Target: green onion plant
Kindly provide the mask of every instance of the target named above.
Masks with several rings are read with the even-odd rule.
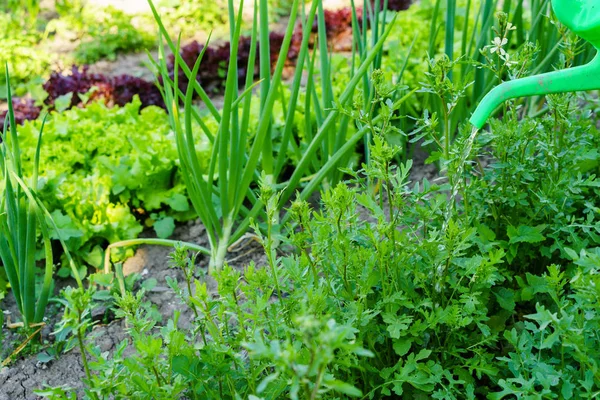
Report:
[[[58,231],[48,212],[35,194],[37,186],[43,124],[40,132],[30,179],[26,179],[16,128],[10,85],[7,85],[8,107],[7,122],[1,136],[0,151],[0,260],[5,271],[22,320],[23,326],[27,329],[42,322],[53,284],[53,254],[51,240],[51,229]],[[38,234],[43,242],[45,264],[42,274],[41,284],[38,289],[36,282],[37,273],[36,258]],[[64,247],[75,278],[80,286],[83,286],[68,250]],[[6,70],[6,82],[10,79],[7,65]]]
[[[268,0],[255,1],[250,57],[243,86],[238,80],[237,50],[241,34],[242,16],[240,11],[236,14],[233,0],[229,1],[231,41],[230,62],[228,66],[223,108],[219,112],[196,79],[202,61],[203,51],[192,68],[185,64],[179,54],[179,45],[170,38],[151,0],[148,0],[160,29],[160,39],[175,56],[175,79],[170,79],[162,44],[158,60],[154,64],[163,81],[162,88],[176,139],[184,178],[193,206],[207,230],[210,244],[210,257],[209,270],[220,269],[224,263],[228,247],[246,232],[252,220],[265,218],[262,204],[255,193],[259,181],[282,191],[279,204],[280,210],[295,193],[304,200],[321,187],[335,184],[340,178],[339,168],[343,167],[368,129],[350,130],[350,118],[340,112],[341,108],[351,102],[356,88],[368,75],[372,65],[380,54],[390,29],[381,32],[370,49],[351,72],[350,81],[337,98],[331,89],[331,58],[324,33],[324,11],[321,1],[313,2],[309,9],[294,1],[281,49],[273,70],[270,62]],[[295,73],[291,81],[285,82],[282,76],[296,23],[299,18],[302,28],[302,36]],[[202,168],[195,150],[193,133],[197,124],[214,144],[208,168]],[[211,132],[203,121],[198,108],[192,101],[195,94],[199,96],[210,114],[219,124],[218,132]],[[296,110],[300,106],[303,92],[305,110],[304,135],[294,135],[294,121]],[[283,132],[276,132],[272,126],[273,108],[277,104],[284,109],[286,123]],[[320,26],[315,45],[311,50],[309,38],[315,16]],[[178,68],[184,72],[189,82],[187,90],[181,91],[178,87]],[[250,126],[250,112],[258,113],[258,126]],[[258,63],[260,81],[254,83],[254,70]],[[259,102],[258,112],[252,107],[255,101]],[[308,77],[306,87],[302,85],[303,77]],[[299,161],[290,166],[290,157]],[[255,87],[259,95],[253,97]],[[258,46],[260,59],[256,60]]]

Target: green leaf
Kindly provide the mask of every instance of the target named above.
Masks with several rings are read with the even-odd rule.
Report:
[[[486,225],[482,224],[477,227],[480,236],[483,238],[487,241],[494,241],[496,238],[496,234]]]
[[[405,339],[399,339],[394,341],[393,346],[394,350],[398,356],[403,356],[407,354],[411,347],[412,343],[412,339],[408,339],[404,338]]]
[[[570,381],[564,381],[561,389],[561,393],[564,399],[567,400],[573,398],[574,391],[575,387]]]
[[[37,358],[39,362],[43,363],[47,363],[55,359],[56,358],[52,355],[46,352],[42,352],[37,354]]]
[[[530,291],[534,294],[541,293],[552,293],[553,289],[548,284],[548,280],[543,276],[539,276],[528,273],[526,275],[528,286],[524,287],[524,291],[526,289]]]
[[[59,97],[55,99],[54,104],[55,108],[58,113],[60,113],[70,108],[71,100],[72,102],[73,92],[70,92],[66,94]]]
[[[577,252],[570,248],[567,247],[563,248],[563,249],[566,254],[571,260],[576,261],[579,259],[579,254],[578,256]]]
[[[507,232],[511,244],[518,243],[537,243],[541,242],[546,239],[542,234],[543,231],[546,227],[546,225],[540,225],[536,227],[524,226],[522,225],[517,228],[513,226],[509,226]]]
[[[8,284],[5,273],[4,268],[0,269],[0,301],[4,298],[6,293],[7,293],[8,288]],[[0,314],[2,314],[3,315],[1,311]]]
[[[184,195],[177,193],[170,198],[166,200],[167,204],[175,211],[184,212],[189,210],[189,203],[187,199]]]
[[[165,239],[169,237],[173,234],[175,227],[174,219],[171,217],[165,217],[155,222],[153,227],[158,237],[162,239]]]
[[[92,274],[89,278],[91,283],[92,282],[95,284],[107,287],[110,286],[113,281],[113,274],[97,273],[96,274]]]
[[[368,357],[372,358],[376,356],[375,355],[372,351],[362,348],[357,348],[353,350],[354,354],[355,354],[362,357]]]
[[[502,288],[494,293],[499,305],[504,309],[511,312],[515,310],[515,295],[514,291],[506,288]]]
[[[62,278],[66,278],[70,277],[71,273],[71,271],[69,267],[65,265],[60,267],[57,272],[57,275]]]
[[[540,347],[540,349],[549,349],[553,347],[556,343],[560,341],[559,333],[558,329],[551,334],[546,337],[543,341]]]
[[[264,392],[268,385],[279,377],[279,373],[273,373],[264,378],[256,388],[256,392],[260,394],[260,393]]]
[[[104,260],[104,252],[101,247],[97,245],[90,251],[83,254],[84,261],[94,267],[99,268],[101,267]]]
[[[416,355],[415,360],[416,361],[418,361],[423,360],[427,358],[431,355],[432,351],[432,350],[427,349],[423,349]]]
[[[388,324],[387,329],[389,333],[391,338],[396,339],[401,338],[401,333],[409,328],[412,321],[414,317],[408,316],[398,316],[394,314],[390,313],[384,313],[382,315],[384,322]]]
[[[327,386],[337,392],[342,393],[348,396],[353,397],[358,397],[362,396],[362,392],[357,388],[350,384],[338,380],[335,380],[327,382]]]
[[[141,285],[141,287],[147,291],[149,291],[156,287],[157,283],[157,279],[155,278],[144,279]]]
[[[94,300],[103,302],[112,300],[114,298],[112,294],[111,294],[109,290],[100,290],[96,292],[95,292],[93,296]]]
[[[183,355],[179,355],[172,358],[172,369],[174,373],[179,374],[183,376],[188,379],[192,380],[197,378],[196,372],[196,368],[199,361],[198,359],[192,360],[188,357]]]
[[[76,226],[71,217],[62,213],[60,210],[54,210],[51,214],[53,220],[55,224],[58,229],[58,233],[54,230],[51,231],[50,237],[55,240],[61,238],[65,241],[67,241],[71,238],[79,238],[84,235],[82,231]]]
[[[394,380],[393,387],[393,391],[396,395],[400,396],[404,393],[403,391],[403,387],[404,381],[396,380]]]
[[[535,321],[539,324],[539,331],[543,331],[551,324],[557,320],[557,315],[553,314],[542,305],[537,304],[536,309],[537,312],[534,314],[525,315],[524,317]]]

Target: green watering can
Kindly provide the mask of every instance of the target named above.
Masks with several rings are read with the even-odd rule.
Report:
[[[469,122],[480,130],[496,108],[504,102],[510,99],[529,96],[578,91],[595,90],[600,89],[600,55],[597,55],[589,64],[582,66],[529,77],[504,83],[495,88],[486,95],[473,114]],[[587,41],[600,51],[600,0],[552,0],[551,3],[558,20],[579,36]]]

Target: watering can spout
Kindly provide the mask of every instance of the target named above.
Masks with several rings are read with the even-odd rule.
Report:
[[[473,114],[470,120],[471,124],[480,130],[497,107],[507,100],[523,97],[578,91],[595,90],[600,89],[600,55],[597,55],[591,62],[583,66],[533,76],[506,82],[496,87],[486,95]]]
[[[494,110],[503,102],[514,98],[577,91],[593,90],[600,89],[600,58],[598,54],[595,59],[587,65],[530,77],[504,83],[494,89],[485,97],[476,110],[470,121],[476,128],[481,129]],[[598,49],[600,49],[600,2],[596,0],[550,0],[557,18],[566,26],[575,33]]]

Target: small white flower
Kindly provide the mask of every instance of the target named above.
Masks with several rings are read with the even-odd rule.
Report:
[[[510,67],[511,67],[517,64],[517,62],[513,61],[510,60],[510,55],[506,52],[502,52],[504,53],[499,53],[499,58],[504,61],[505,66]]]
[[[516,30],[517,28],[512,23],[508,22],[506,28],[507,32],[508,31]]]
[[[496,46],[501,47],[507,44],[508,43],[508,39],[506,38],[495,37],[492,43]]]
[[[499,55],[503,56],[507,54],[503,47],[505,45],[508,43],[508,39],[506,38],[495,37],[492,42],[492,46],[490,50],[492,54],[498,52]]]
[[[504,61],[506,66],[509,67],[511,67],[518,64],[516,61],[511,61],[508,53],[504,53],[506,54],[500,56]]]

